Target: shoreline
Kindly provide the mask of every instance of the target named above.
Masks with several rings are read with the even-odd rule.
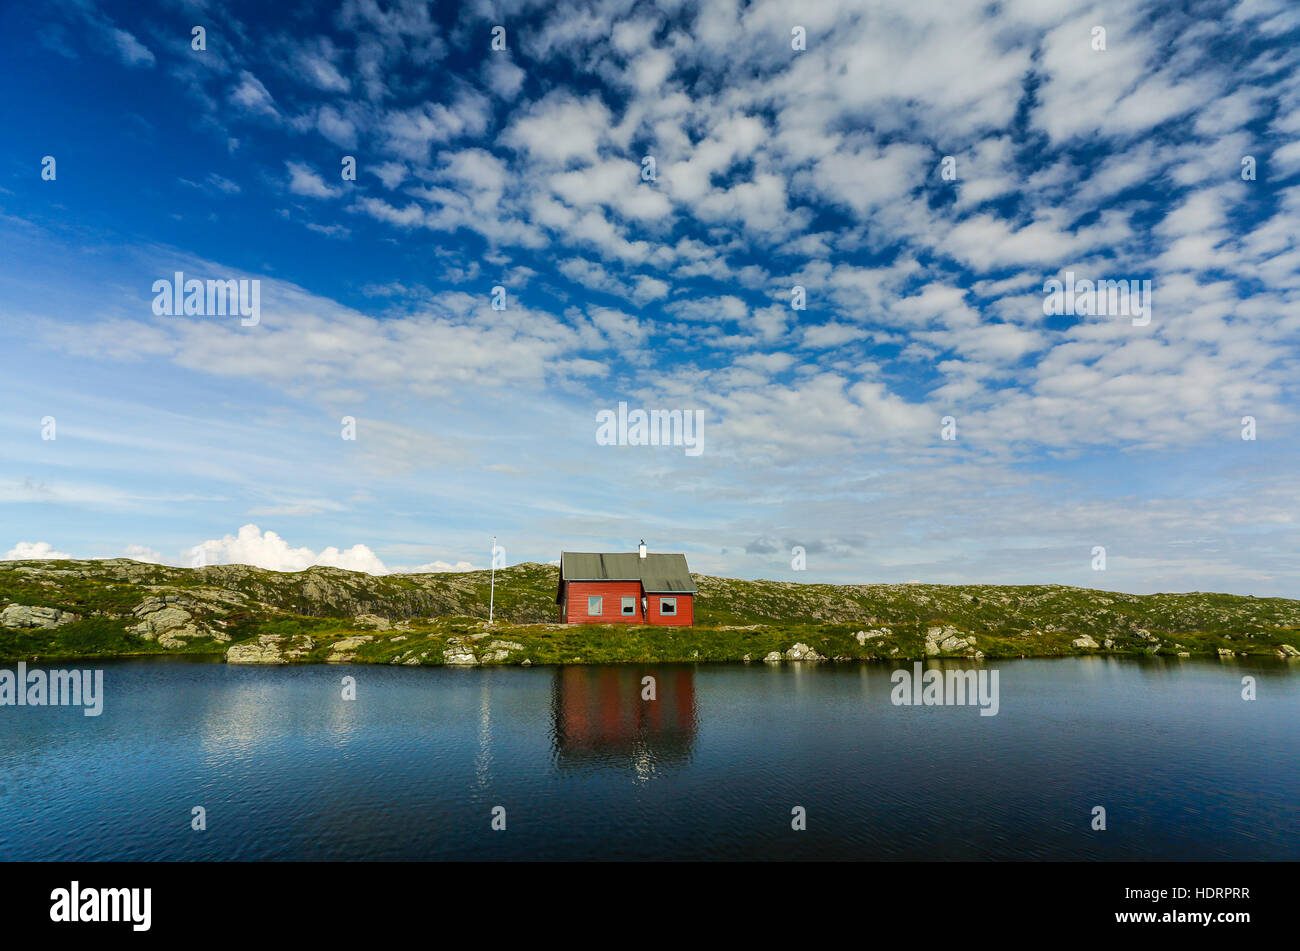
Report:
[[[840,585],[729,579],[698,574],[695,626],[556,623],[557,567],[527,562],[496,571],[495,589],[488,571],[380,577],[328,567],[285,573],[239,565],[186,569],[119,560],[12,561],[0,564],[0,663],[66,661],[158,656],[204,657],[234,664],[348,663],[420,666],[507,666],[616,664],[908,662],[935,658],[968,660],[1084,656],[1265,657],[1300,658],[1300,600],[1207,593],[1140,595],[1056,585]],[[490,624],[484,616],[493,597],[498,617]]]
[[[483,667],[531,667],[617,665],[752,664],[771,666],[801,665],[898,664],[930,661],[979,665],[987,661],[1038,660],[1089,657],[1143,661],[1155,659],[1233,662],[1256,660],[1300,662],[1300,651],[1287,652],[1288,644],[1252,643],[1251,649],[1205,648],[1193,650],[1049,647],[1037,650],[944,652],[911,651],[895,648],[896,653],[860,652],[828,654],[802,639],[760,655],[715,649],[703,653],[695,646],[682,651],[620,650],[618,643],[587,642],[584,653],[569,654],[568,650],[532,643],[528,637],[508,628],[485,633],[480,639],[501,635],[479,645],[465,644],[465,638],[422,638],[416,641],[383,639],[371,634],[355,634],[326,639],[300,635],[259,635],[236,643],[171,650],[154,646],[143,650],[89,651],[58,650],[47,652],[0,653],[0,663],[83,664],[89,661],[129,661],[161,658],[238,666],[331,666],[344,665],[470,668]],[[607,632],[613,642],[621,632],[617,629]],[[568,643],[568,647],[583,651],[585,647]]]

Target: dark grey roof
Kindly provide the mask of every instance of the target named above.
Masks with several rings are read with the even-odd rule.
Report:
[[[696,593],[697,589],[693,581],[684,554],[648,553],[644,559],[637,553],[601,553],[561,552],[560,581],[607,580],[639,581],[647,593]]]

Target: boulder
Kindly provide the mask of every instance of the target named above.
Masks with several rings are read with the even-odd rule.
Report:
[[[80,619],[77,614],[55,608],[14,604],[10,604],[0,614],[0,626],[15,628],[30,628],[53,629]]]
[[[1071,646],[1076,648],[1097,649],[1100,645],[1089,635],[1085,634],[1071,641]]]
[[[977,639],[972,635],[963,636],[957,628],[951,625],[945,625],[941,627],[931,627],[926,631],[924,648],[926,656],[934,656],[946,653],[951,654],[972,651]]]
[[[479,662],[473,650],[460,638],[449,638],[444,653],[444,664],[448,666],[477,666]]]
[[[388,619],[372,614],[362,614],[354,617],[353,622],[354,626],[363,628],[367,628],[377,630],[389,630],[392,626]]]
[[[1278,648],[1280,655],[1287,657],[1300,657],[1300,650],[1289,644],[1281,643]]]
[[[805,661],[818,662],[825,661],[826,658],[808,645],[801,642],[797,642],[789,649],[784,653],[784,658],[789,661]]]

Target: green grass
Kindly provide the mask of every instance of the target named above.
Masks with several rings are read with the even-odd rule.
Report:
[[[54,630],[31,629],[19,630],[0,628],[0,657],[7,659],[27,659],[123,656],[149,650],[152,645],[137,635],[128,633],[124,622],[103,618],[90,618],[73,622]]]
[[[828,658],[897,660],[924,656],[927,628],[950,626],[961,636],[972,636],[985,658],[1082,654],[1216,656],[1221,647],[1245,654],[1276,655],[1280,643],[1300,647],[1300,601],[1206,593],[1135,595],[1060,586],[832,585],[697,577],[696,627],[556,625],[556,567],[526,563],[496,572],[495,626],[483,636],[490,580],[488,572],[375,577],[328,567],[284,574],[242,566],[183,569],[117,561],[0,562],[0,608],[10,603],[60,608],[80,615],[80,620],[53,630],[0,629],[0,660],[151,653],[223,654],[229,645],[267,634],[311,637],[317,645],[306,660],[324,661],[339,638],[364,633],[375,637],[356,651],[357,662],[443,664],[450,638],[459,638],[479,655],[491,639],[513,640],[524,646],[506,662],[541,664],[759,660],[801,641]],[[179,648],[165,648],[126,629],[139,621],[130,612],[147,597],[177,596],[196,621],[229,635],[230,643],[198,638]],[[360,614],[378,614],[396,627],[375,632],[353,621]],[[1070,645],[1081,634],[1110,645],[1095,652]],[[889,635],[858,644],[854,631],[887,628]]]

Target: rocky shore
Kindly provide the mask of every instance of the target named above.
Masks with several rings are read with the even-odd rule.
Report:
[[[453,666],[726,661],[777,664],[956,658],[977,662],[985,658],[1080,655],[1300,659],[1300,601],[1202,593],[1137,595],[1057,586],[827,585],[729,579],[698,575],[697,625],[689,628],[566,625],[554,623],[555,567],[526,563],[497,572],[497,621],[489,625],[483,616],[489,578],[485,572],[376,577],[327,567],[285,574],[238,565],[186,570],[120,559],[100,561],[33,561],[0,563],[0,660],[175,654],[220,658],[231,664],[350,663]]]

